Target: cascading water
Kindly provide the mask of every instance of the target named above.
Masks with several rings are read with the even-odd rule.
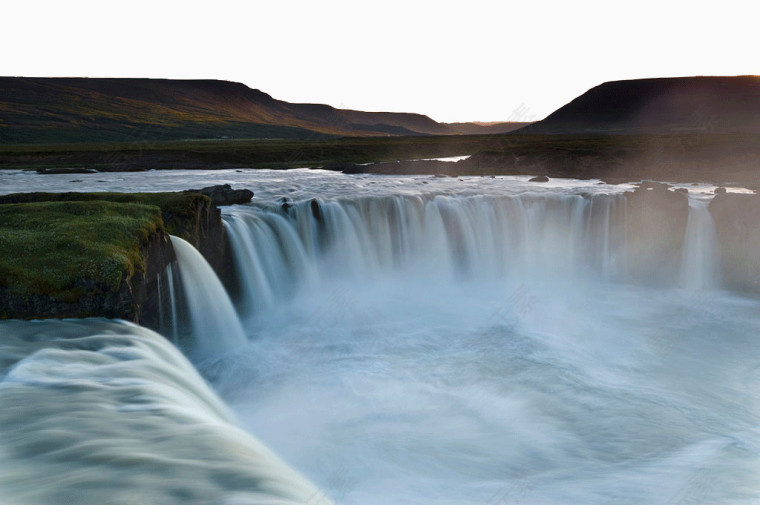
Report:
[[[98,319],[31,322],[20,321],[0,322],[3,337],[0,347],[0,502],[7,505],[98,504],[115,503],[164,504],[315,505],[315,496],[330,505],[319,490],[281,462],[265,446],[239,428],[227,408],[208,387],[189,362],[165,339],[154,332],[128,323]]]
[[[245,333],[230,298],[213,270],[203,257],[191,244],[180,238],[172,236],[171,241],[176,254],[180,275],[192,322],[193,334],[193,352],[202,356],[206,356],[233,351],[243,346],[246,341]]]
[[[174,343],[180,345],[179,333],[180,334],[179,324],[178,307],[178,300],[175,293],[175,283],[174,285],[176,263],[171,263],[167,265],[162,274],[157,274],[158,305],[159,307],[159,323],[158,328],[160,333],[164,335]]]
[[[515,278],[553,276],[566,279],[589,275],[611,278],[625,273],[625,234],[617,224],[623,218],[624,196],[597,195],[593,197],[550,195],[546,196],[491,197],[399,196],[325,201],[317,204],[313,201],[304,201],[286,208],[238,208],[224,216],[249,309],[253,312],[264,310],[301,288],[312,289],[328,280],[344,279],[349,282],[381,280],[393,273],[441,281],[511,276]]]
[[[218,302],[226,307],[216,327],[193,331],[204,340],[190,357],[244,427],[327,491],[337,502],[364,505],[495,505],[624,504],[673,505],[687,503],[738,505],[760,503],[760,406],[755,385],[760,381],[759,301],[723,290],[712,270],[716,245],[707,207],[693,200],[687,225],[683,196],[653,188],[630,198],[621,193],[632,188],[587,181],[551,181],[540,186],[519,178],[448,178],[351,176],[321,171],[222,171],[100,175],[96,189],[158,190],[230,182],[256,188],[257,202],[222,210],[240,278],[240,309],[248,340],[221,341],[234,314],[219,285],[193,273],[200,262],[194,250],[176,244],[183,296],[211,294],[211,299],[189,300],[171,320],[214,312]],[[326,496],[270,458],[264,448],[234,426],[224,408],[170,345],[127,324],[91,320],[86,322],[1,322],[0,502],[14,504],[135,502],[176,504],[327,503]],[[28,174],[19,174],[15,187],[28,187]],[[161,280],[164,297],[175,283]],[[650,205],[665,201],[666,214]]]
[[[693,290],[708,289],[719,287],[719,273],[717,247],[717,239],[713,219],[709,211],[709,200],[690,198],[689,203],[689,212],[683,248],[681,269],[679,282],[682,287]]]
[[[246,350],[205,371],[249,428],[327,488],[334,498],[360,504],[519,504],[700,503],[744,504],[760,499],[760,433],[756,426],[756,404],[740,412],[731,406],[746,400],[760,357],[752,336],[760,329],[753,315],[758,306],[720,291],[696,296],[715,284],[708,274],[716,244],[706,207],[692,206],[681,252],[676,249],[671,288],[637,272],[661,271],[661,264],[647,265],[634,255],[651,241],[645,226],[640,237],[631,234],[628,198],[621,194],[524,193],[515,195],[383,195],[228,208],[224,215],[244,293],[246,322],[257,337]],[[697,281],[679,290],[678,277]],[[654,263],[667,260],[652,254]]]

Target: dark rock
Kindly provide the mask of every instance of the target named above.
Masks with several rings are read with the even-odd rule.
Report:
[[[721,186],[722,187],[718,187],[714,190],[714,194],[718,195],[719,194],[724,194],[727,192],[726,188]]]
[[[93,169],[83,168],[39,168],[35,171],[40,174],[91,174],[99,172]]]
[[[678,193],[681,193],[688,194],[688,189],[686,188],[676,188],[674,191]]]
[[[310,207],[312,212],[313,217],[318,221],[321,222],[323,218],[321,208],[319,203],[317,199],[312,199],[310,203]]]
[[[666,190],[671,187],[665,183],[653,181],[643,181],[637,189],[640,190],[651,190],[662,191]]]
[[[530,179],[529,178],[529,182],[548,182],[549,180],[550,179],[546,176],[537,176]]]
[[[281,207],[283,211],[289,214],[290,214],[290,209],[294,206],[291,199],[287,197],[282,197],[277,200],[281,203]]]
[[[333,163],[329,163],[319,168],[326,170],[337,171],[349,174],[362,173],[361,167],[363,166],[355,163],[345,162],[335,162]]]
[[[187,190],[186,192],[200,193],[210,197],[214,205],[221,206],[246,203],[250,201],[255,194],[247,189],[232,189],[229,184],[225,184],[206,187],[201,189],[195,189]]]

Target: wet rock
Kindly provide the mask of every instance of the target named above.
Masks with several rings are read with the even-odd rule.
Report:
[[[291,199],[287,197],[282,197],[277,200],[280,202],[282,210],[287,213],[290,214],[290,210],[294,205]]]
[[[310,203],[310,206],[312,214],[315,219],[320,222],[322,221],[323,217],[320,205],[317,199],[312,199]]]
[[[80,167],[78,168],[39,168],[35,171],[40,174],[89,174],[98,173],[97,170]]]
[[[548,182],[549,180],[550,179],[546,176],[537,176],[530,179],[529,178],[529,182]]]
[[[195,189],[187,190],[186,192],[200,193],[210,197],[214,205],[221,206],[246,203],[250,201],[254,195],[253,191],[246,189],[234,189],[228,184],[205,187],[201,189]]]
[[[718,187],[714,190],[714,194],[718,195],[720,194],[724,194],[727,192],[726,188],[721,186],[722,187]]]
[[[666,190],[669,186],[664,183],[653,181],[647,181],[642,182],[637,188],[637,190]]]

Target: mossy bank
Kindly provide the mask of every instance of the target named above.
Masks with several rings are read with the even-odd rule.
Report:
[[[207,195],[185,192],[178,193],[25,193],[0,196],[0,318],[35,318],[100,316],[125,319],[153,327],[158,316],[157,283],[166,266],[175,258],[168,234],[178,236],[192,243],[222,276],[230,262],[220,212]]]

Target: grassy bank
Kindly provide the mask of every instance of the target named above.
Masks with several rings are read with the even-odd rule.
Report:
[[[141,249],[151,235],[163,228],[160,209],[155,206],[133,203],[119,203],[103,201],[57,202],[49,201],[0,205],[0,286],[8,289],[9,293],[21,295],[31,294],[48,295],[62,302],[75,303],[86,291],[105,292],[119,291],[123,278],[145,269]]]
[[[673,180],[753,181],[755,169],[760,163],[760,135],[748,134],[691,134],[645,135],[556,134],[532,135],[521,134],[396,137],[345,137],[333,139],[291,140],[221,140],[123,144],[112,143],[50,145],[0,145],[0,168],[91,168],[102,170],[262,168],[324,167],[342,170],[345,163],[366,163],[468,155],[474,155],[472,159],[452,167],[433,168],[453,175],[544,174],[556,177],[642,177]],[[424,166],[401,165],[377,167],[380,173],[417,173]],[[371,172],[376,168],[369,166],[360,170]]]
[[[83,168],[113,171],[159,169],[198,169],[323,167],[352,173],[478,175],[545,175],[551,177],[615,180],[636,180],[645,179],[722,184],[741,184],[752,188],[760,186],[757,169],[760,164],[760,134],[690,134],[659,135],[543,134],[517,134],[410,137],[347,137],[328,140],[233,140],[169,142],[145,144],[89,144],[0,146],[0,168],[29,169],[65,168]],[[466,155],[472,158],[458,163],[390,162]]]
[[[211,208],[208,196],[192,193],[22,193],[0,196],[0,290],[10,296],[30,299],[41,297],[63,303],[76,304],[84,294],[90,297],[113,295],[122,289],[125,281],[137,273],[146,271],[145,249],[158,232],[174,234],[196,242],[201,214]]]
[[[179,236],[187,240],[192,240],[188,233],[197,219],[197,209],[202,204],[209,205],[210,199],[206,196],[195,193],[172,192],[162,193],[124,193],[106,192],[84,193],[71,192],[67,193],[49,193],[38,192],[34,193],[21,193],[5,195],[0,195],[0,207],[4,204],[36,203],[43,202],[108,202],[120,204],[137,204],[151,206],[160,209],[159,216],[163,221],[166,231],[170,234]]]
[[[504,135],[463,135],[458,136],[396,137],[346,137],[331,139],[293,140],[222,140],[140,143],[45,144],[41,145],[0,145],[0,168],[24,169],[82,167],[104,170],[250,168],[275,168],[318,167],[333,163],[350,162],[359,163],[467,155],[485,150],[498,149],[502,145]]]

